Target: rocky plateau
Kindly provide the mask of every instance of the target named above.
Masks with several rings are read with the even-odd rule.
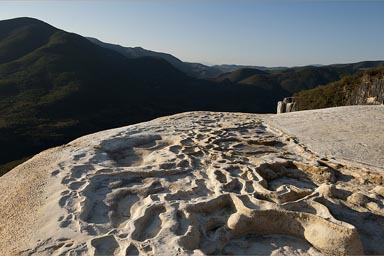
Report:
[[[384,143],[384,106],[355,106],[272,115],[208,112],[190,112],[160,118],[147,122],[88,135],[61,146],[44,151],[0,178],[0,190],[4,193],[0,202],[0,255],[145,255],[274,254],[321,255],[384,254],[384,189],[383,185]]]

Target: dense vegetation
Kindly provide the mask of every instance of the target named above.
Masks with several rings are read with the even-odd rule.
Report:
[[[315,88],[308,90],[304,90],[293,95],[299,99],[297,102],[299,111],[300,110],[316,109],[323,108],[350,105],[352,97],[356,97],[355,92],[359,87],[368,85],[362,80],[372,80],[375,78],[380,78],[384,76],[384,67],[378,67],[355,73],[354,75],[344,77],[340,80],[323,86],[319,86]]]

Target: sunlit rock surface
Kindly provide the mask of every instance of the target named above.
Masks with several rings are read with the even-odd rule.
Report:
[[[110,255],[151,254],[155,255],[220,254],[300,254],[304,255],[341,254],[384,254],[384,194],[382,160],[368,157],[384,150],[383,106],[368,107],[360,117],[356,112],[362,109],[352,107],[276,115],[258,115],[234,113],[191,112],[157,119],[149,122],[101,132],[82,137],[66,145],[45,151],[0,178],[0,188],[3,193],[0,217],[0,254],[79,255],[99,254]],[[343,156],[352,149],[357,149],[355,135],[367,131],[368,140],[360,140],[366,150],[372,150],[363,163]],[[346,135],[337,141],[338,125],[336,119],[343,124],[350,122],[359,125],[346,126]],[[323,132],[321,125],[335,127]],[[344,149],[340,157],[337,153],[337,147]],[[329,142],[335,151],[326,149]],[[374,130],[376,135],[369,134]]]

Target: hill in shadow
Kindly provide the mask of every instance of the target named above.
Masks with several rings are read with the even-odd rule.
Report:
[[[69,33],[32,18],[19,18],[0,22],[0,143],[5,150],[0,156],[0,165],[38,152],[46,148],[62,144],[82,135],[101,130],[132,124],[162,116],[190,110],[235,111],[264,113],[273,112],[275,101],[286,93],[282,91],[271,92],[260,88],[201,80],[192,78],[175,68],[164,59],[156,57],[128,58],[118,52],[96,45],[80,35]]]

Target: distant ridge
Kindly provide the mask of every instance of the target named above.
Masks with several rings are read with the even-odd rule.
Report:
[[[266,72],[258,69],[250,68],[241,68],[231,72],[222,74],[215,79],[218,81],[223,81],[228,80],[228,81],[236,83],[241,81],[254,75],[262,75],[269,74]]]
[[[87,37],[87,39],[94,43],[98,45],[115,51],[129,58],[152,57],[156,57],[164,59],[176,68],[188,75],[198,78],[214,77],[220,74],[221,72],[220,70],[213,67],[211,67],[198,63],[192,63],[184,62],[172,55],[167,53],[157,52],[145,49],[141,47],[124,47],[119,45],[107,43],[101,41],[95,38]]]
[[[157,54],[140,48],[135,48],[133,53],[138,53],[135,58],[128,58],[121,53],[98,45],[79,35],[58,29],[44,22],[30,18],[17,18],[0,22],[0,143],[5,150],[0,154],[0,165],[29,156],[49,147],[60,145],[82,135],[102,130],[140,122],[166,115],[193,110],[258,112],[259,113],[272,112],[277,99],[286,95],[281,89],[271,92],[261,88],[215,82],[195,78],[186,75],[164,59],[164,56],[172,58],[168,55],[139,57],[141,52]],[[207,72],[202,64],[188,64],[202,69],[201,72]],[[9,164],[5,170],[0,167],[0,175],[13,166]]]
[[[218,69],[224,73],[236,71],[236,70],[241,69],[247,68],[263,70],[264,71],[268,71],[281,70],[288,69],[288,67],[269,67],[261,66],[243,65],[227,64],[223,64],[221,65],[217,65],[211,66]]]
[[[95,38],[91,37],[85,37],[90,41],[98,45],[115,51],[129,58],[134,58],[145,57],[149,56],[162,58],[171,64],[176,68],[188,75],[198,78],[213,78],[218,76],[224,73],[232,72],[237,70],[246,68],[253,69],[257,69],[266,71],[281,70],[287,69],[287,67],[273,67],[255,66],[235,65],[231,65],[227,64],[219,65],[208,66],[200,63],[184,62],[176,57],[170,54],[166,53],[153,51],[145,49],[141,47],[127,47],[115,44],[107,43]]]
[[[254,86],[261,88],[272,90],[276,90],[278,88],[285,90],[288,95],[296,93],[302,90],[311,89],[315,87],[339,80],[344,76],[348,76],[365,69],[377,67],[384,65],[384,61],[363,61],[363,62],[344,64],[336,64],[325,66],[309,66],[297,67],[273,70],[263,70],[246,68],[242,68],[235,71],[222,74],[211,80],[219,82],[226,82]]]

